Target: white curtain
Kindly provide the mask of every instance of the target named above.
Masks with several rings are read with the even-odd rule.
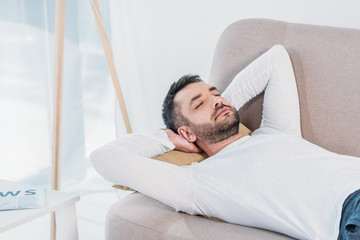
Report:
[[[51,0],[1,0],[0,5],[0,164],[0,178],[5,179],[43,185],[50,185],[53,96],[54,35],[55,1]],[[64,62],[63,109],[61,153],[61,174],[62,186],[79,181],[89,176],[90,165],[88,159],[89,152],[97,146],[115,137],[114,113],[115,101],[112,84],[90,4],[88,0],[66,1],[65,45]],[[108,0],[99,1],[104,17],[104,22],[109,32]]]
[[[113,47],[116,64],[134,132],[150,131],[162,127],[161,110],[162,101],[171,83],[187,73],[198,74],[206,81],[209,76],[212,58],[218,38],[223,30],[234,21],[247,18],[269,18],[293,22],[344,27],[360,28],[359,1],[355,0],[344,1],[338,0],[321,0],[317,1],[307,0],[275,0],[271,1],[265,0],[224,0],[220,1],[192,0],[110,0],[110,10]],[[125,132],[120,117],[118,121],[118,135],[123,135]]]

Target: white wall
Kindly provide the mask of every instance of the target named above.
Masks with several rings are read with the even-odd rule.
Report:
[[[268,18],[292,22],[354,28],[360,29],[360,16],[358,12],[360,8],[360,2],[356,0],[343,1],[339,0],[248,0],[241,1],[237,0],[176,0],[110,0],[110,10],[112,30],[112,41],[116,64],[133,128],[135,132],[147,131],[162,127],[161,112],[162,101],[170,84],[181,76],[189,73],[198,74],[206,81],[209,75],[213,55],[217,40],[224,28],[235,21],[247,18]],[[120,134],[126,133],[120,125]]]

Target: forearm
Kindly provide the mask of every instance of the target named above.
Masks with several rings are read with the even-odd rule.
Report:
[[[280,45],[276,45],[259,57],[238,74],[224,92],[223,97],[227,98],[234,107],[238,110],[247,102],[265,90],[263,109],[263,117],[261,127],[269,127],[284,132],[301,135],[300,122],[300,115],[298,95],[294,73],[290,58],[285,48]]]
[[[267,86],[277,62],[276,56],[277,55],[273,53],[276,52],[278,47],[274,46],[269,50],[254,61],[236,75],[230,84],[223,93],[222,96],[230,101],[231,104],[238,110],[246,103],[261,93],[265,90]]]
[[[123,179],[127,179],[126,172],[123,170],[127,170],[134,164],[140,165],[144,158],[145,159],[151,160],[150,158],[154,156],[159,155],[171,150],[175,147],[168,138],[166,132],[159,130],[155,132],[147,134],[131,134],[123,136],[116,140],[110,142],[96,149],[91,153],[90,158],[95,169],[108,180],[120,184],[126,184]]]
[[[144,134],[131,134],[123,136],[104,145],[95,150],[100,152],[109,150],[116,150],[120,152],[130,152],[136,155],[144,157],[151,157],[162,154],[171,150],[175,148],[175,147],[169,139],[165,131],[161,130],[158,130],[153,132]]]
[[[171,164],[151,159],[151,157],[164,153],[174,148],[164,131],[158,131],[153,133],[142,135],[134,134],[125,136],[117,140],[111,142],[97,149],[91,153],[90,158],[95,169],[107,180],[113,183],[125,185],[156,199],[178,210],[192,213],[191,205],[194,195],[191,173],[186,168],[182,168]]]

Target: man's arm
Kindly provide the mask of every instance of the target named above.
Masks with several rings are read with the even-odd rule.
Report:
[[[280,45],[276,45],[258,58],[243,70],[234,78],[232,82],[224,92],[222,96],[228,99],[238,111],[244,104],[265,90],[263,109],[263,115],[261,127],[269,127],[281,131],[301,136],[300,115],[298,95],[295,78],[290,58],[285,48]]]
[[[144,135],[136,134],[132,134],[124,136],[101,147],[95,150],[91,153],[90,158],[95,169],[107,180],[117,184],[125,185],[145,194],[166,204],[178,210],[193,214],[192,206],[194,195],[194,190],[191,172],[185,167],[179,167],[175,165],[151,159],[151,157],[167,152],[175,148],[164,131],[159,130],[153,133]]]

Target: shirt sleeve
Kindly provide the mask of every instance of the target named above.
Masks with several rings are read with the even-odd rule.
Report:
[[[290,58],[285,48],[280,45],[275,45],[240,72],[236,76],[222,95],[224,98],[228,99],[233,106],[238,110],[247,102],[265,90],[264,98],[262,120],[260,127],[269,127],[284,132],[301,136],[300,113],[298,95],[296,82]]]
[[[101,147],[95,150],[91,153],[90,158],[94,167],[105,179],[114,183],[130,187],[142,193],[160,201],[172,207],[178,211],[182,211],[190,214],[194,214],[192,206],[194,198],[194,186],[190,169],[186,167],[181,167],[164,162],[152,159],[151,157],[167,152],[175,148],[175,147],[168,138],[165,131],[160,130],[155,132],[147,134],[132,134],[124,136]]]

